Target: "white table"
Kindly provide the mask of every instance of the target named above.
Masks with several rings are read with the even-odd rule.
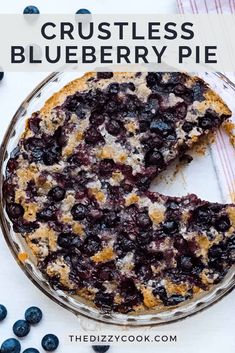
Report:
[[[44,319],[40,325],[32,329],[28,337],[21,341],[23,348],[32,346],[40,349],[40,340],[44,334],[52,332],[57,334],[62,341],[58,353],[73,353],[77,351],[83,353],[91,352],[90,345],[70,345],[65,334],[79,333],[80,327],[79,320],[73,315],[54,303],[40,292],[26,277],[17,265],[5,243],[4,239],[0,236],[0,303],[4,303],[9,311],[8,317],[0,326],[0,342],[12,335],[12,325],[15,320],[23,317],[24,310],[31,305],[36,305],[42,308],[44,314]],[[159,350],[163,353],[183,352],[192,353],[221,353],[221,351],[228,353],[235,353],[234,331],[235,323],[235,293],[234,291],[213,307],[190,318],[174,324],[155,328],[156,332],[177,334],[179,343],[163,344]],[[24,0],[12,0],[8,1],[1,1],[0,8],[1,13],[21,13],[24,7],[30,3],[39,7],[41,12],[48,13],[75,13],[77,9],[84,7],[89,9],[94,13],[118,13],[133,12],[148,13],[156,12],[173,13],[177,11],[176,0],[86,0],[77,1],[73,0],[37,0],[28,2]],[[4,79],[0,84],[0,141],[12,116],[22,101],[28,94],[47,74],[43,73],[6,73]],[[111,345],[110,353],[134,352],[139,353],[144,349],[149,352],[159,349],[151,345],[133,345],[128,346],[122,345]]]

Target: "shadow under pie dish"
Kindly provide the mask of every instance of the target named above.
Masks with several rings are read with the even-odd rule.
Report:
[[[7,165],[3,188],[7,214],[11,221],[15,232],[24,238],[37,261],[37,266],[53,288],[84,297],[105,313],[116,312],[125,314],[131,312],[141,313],[151,310],[162,311],[179,306],[207,292],[223,279],[235,260],[234,250],[235,246],[234,227],[235,209],[233,204],[219,204],[202,201],[194,195],[183,197],[170,197],[148,191],[151,181],[176,158],[182,155],[202,136],[217,129],[232,113],[216,94],[200,79],[179,73],[96,73],[91,73],[70,83],[46,102],[43,108],[28,119],[26,128]]]

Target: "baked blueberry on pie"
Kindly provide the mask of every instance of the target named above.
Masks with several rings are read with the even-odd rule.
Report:
[[[227,106],[201,79],[181,73],[109,73],[90,73],[70,83],[48,100],[43,108],[28,119],[25,131],[8,162],[4,185],[6,209],[15,231],[24,238],[37,260],[38,266],[53,287],[77,294],[92,302],[103,311],[115,311],[123,313],[150,309],[161,310],[181,303],[207,291],[222,280],[235,261],[235,205],[225,205],[199,200],[195,194],[182,197],[170,197],[148,191],[151,181],[175,159],[182,156],[201,137],[218,128],[232,114]]]

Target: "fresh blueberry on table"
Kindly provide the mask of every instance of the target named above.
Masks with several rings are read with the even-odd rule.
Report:
[[[21,349],[21,346],[19,341],[13,338],[11,338],[6,340],[2,343],[0,352],[3,353],[20,353]]]
[[[81,14],[79,15],[84,14],[91,14],[91,13],[88,9],[82,8],[83,9],[79,9],[76,13],[77,14]]]
[[[59,340],[58,337],[53,334],[48,334],[43,337],[41,344],[44,350],[50,352],[56,350],[59,344]]]
[[[25,313],[25,320],[29,323],[33,325],[34,324],[38,324],[41,320],[43,315],[41,309],[37,307],[31,307],[27,309]]]
[[[27,348],[27,349],[22,352],[25,353],[39,353],[39,351],[37,349],[33,348]]]
[[[40,13],[39,9],[35,6],[31,6],[33,5],[29,6],[28,6],[24,9],[23,14],[38,14]]]
[[[1,304],[0,305],[0,321],[2,321],[6,318],[7,314],[7,310],[5,306]]]
[[[2,80],[4,76],[4,72],[0,72],[0,82]]]
[[[25,320],[17,320],[13,326],[13,330],[14,334],[18,337],[25,337],[30,331],[30,327],[29,323]]]
[[[95,352],[98,353],[104,353],[108,351],[110,347],[109,345],[93,345],[92,347]]]

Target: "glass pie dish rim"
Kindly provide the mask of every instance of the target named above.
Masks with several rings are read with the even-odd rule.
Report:
[[[10,223],[6,216],[2,191],[2,185],[5,173],[5,169],[4,164],[9,156],[7,149],[11,140],[15,136],[17,123],[23,114],[24,122],[28,119],[24,114],[33,99],[40,97],[41,90],[46,88],[47,84],[57,81],[62,72],[54,72],[49,75],[30,93],[17,110],[9,124],[1,145],[0,149],[2,157],[0,161],[1,178],[0,199],[0,221],[3,235],[15,259],[20,267],[33,284],[38,288],[52,300],[77,316],[82,315],[94,320],[109,324],[131,326],[159,325],[174,322],[195,314],[211,306],[221,299],[235,287],[235,267],[231,268],[223,280],[217,285],[202,295],[186,301],[175,307],[170,307],[162,311],[146,310],[146,312],[126,314],[112,313],[103,313],[97,308],[91,305],[91,302],[82,300],[78,301],[78,297],[73,296],[60,290],[53,289],[42,275],[36,265],[30,258],[25,262],[20,261],[19,257],[20,249],[25,246],[20,237],[17,239],[12,236],[13,231],[9,229]],[[223,73],[210,73],[223,80],[231,89],[235,94],[235,86]]]

